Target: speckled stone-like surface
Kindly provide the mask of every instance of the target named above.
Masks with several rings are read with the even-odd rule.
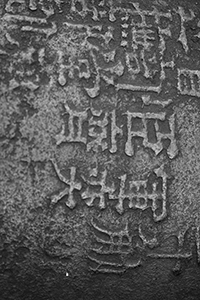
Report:
[[[0,0],[0,231],[0,300],[120,300],[200,300],[200,84],[200,1],[161,0]]]

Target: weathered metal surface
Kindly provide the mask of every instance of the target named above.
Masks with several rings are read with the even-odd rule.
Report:
[[[182,299],[189,300],[200,299],[200,201],[200,108],[199,104],[200,90],[200,1],[137,0],[96,1],[92,0],[4,0],[0,5],[0,120],[1,165],[0,236],[0,299],[142,299]]]

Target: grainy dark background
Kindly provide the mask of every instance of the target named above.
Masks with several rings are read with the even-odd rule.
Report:
[[[73,1],[66,0],[0,0],[0,205],[0,300],[90,300],[94,299],[167,300],[200,300],[200,251],[199,247],[200,205],[200,107],[199,103],[200,87],[197,80],[193,88],[186,79],[186,91],[178,85],[178,70],[185,69],[200,71],[200,1],[151,0],[125,1],[75,1],[75,10],[71,9]],[[155,11],[172,14],[170,20],[164,17],[161,24],[153,25],[153,32],[158,35],[160,25],[165,29],[169,25],[170,33],[166,39],[166,46],[163,61],[174,62],[165,69],[165,78],[158,94],[143,90],[143,92],[117,89],[118,84],[130,82],[126,61],[126,53],[133,51],[122,44],[121,23],[126,22],[127,15],[122,12],[113,13],[117,20],[109,20],[109,11],[118,7],[126,9],[131,7],[131,3],[138,3],[140,11]],[[81,197],[87,189],[87,182],[90,172],[109,170],[109,180],[119,184],[119,176],[126,174],[135,180],[149,178],[156,180],[154,169],[166,164],[167,180],[167,215],[157,223],[150,207],[143,211],[129,209],[126,201],[124,213],[120,215],[116,210],[116,202],[108,201],[109,193],[105,191],[106,207],[101,211],[98,198],[90,208]],[[66,104],[72,111],[87,112],[89,117],[97,110],[108,114],[116,108],[117,114],[117,122],[125,132],[121,139],[117,136],[117,151],[113,155],[110,151],[110,143],[105,151],[97,149],[86,151],[85,145],[75,142],[63,141],[62,128],[67,122]],[[169,140],[163,142],[163,149],[158,153],[144,146],[141,138],[136,139],[135,153],[132,157],[127,156],[123,148],[128,133],[125,125],[125,114],[130,109],[148,110],[152,113],[165,111],[168,117],[175,113],[175,137],[178,151],[174,157],[169,157]],[[134,251],[130,253],[130,265],[126,262],[119,274],[110,272],[106,273],[91,268],[90,253],[94,246],[95,238],[93,220],[97,221],[99,228],[119,232],[127,223],[128,233],[132,240],[136,239]],[[68,191],[55,202],[55,197],[67,187],[60,176],[69,177],[69,170],[73,165],[78,170],[76,180],[83,185],[72,193],[77,206],[69,208]],[[142,77],[143,68],[130,79],[138,85],[146,81],[148,85],[157,86],[159,82],[159,61],[153,64],[151,76]],[[90,75],[82,75],[87,71],[86,64],[82,70],[78,64],[79,59],[92,61],[91,52],[98,56],[96,61],[100,66],[100,82],[95,86],[98,69],[94,64],[89,65]],[[115,59],[122,63],[108,74],[107,66],[101,55],[112,57],[112,51],[116,51]],[[149,94],[150,101],[171,101],[167,107],[143,103]],[[153,62],[153,51],[159,55],[158,39],[156,45],[150,53]],[[129,46],[132,36],[124,34]],[[140,260],[139,266],[133,268],[134,262]],[[155,134],[150,128],[149,139]],[[98,19],[100,10],[105,17]],[[90,9],[84,14],[84,5]],[[97,26],[93,31],[88,25]],[[98,50],[90,51],[89,45]],[[159,258],[163,253],[170,256]],[[102,30],[101,38],[96,34]],[[111,129],[107,129],[110,139]]]

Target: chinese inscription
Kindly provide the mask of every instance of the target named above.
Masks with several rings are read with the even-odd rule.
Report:
[[[4,6],[4,13],[2,17],[2,43],[0,43],[0,59],[8,58],[8,66],[1,69],[3,81],[9,73],[8,91],[23,91],[37,95],[41,89],[41,81],[49,89],[60,89],[64,94],[73,85],[82,92],[80,103],[69,101],[68,97],[62,102],[64,111],[61,120],[62,125],[54,136],[55,146],[58,150],[68,146],[81,149],[83,156],[90,159],[106,157],[101,166],[81,168],[77,163],[67,161],[65,168],[57,158],[52,160],[53,171],[63,188],[51,195],[51,203],[55,205],[64,199],[67,207],[72,210],[82,204],[90,210],[101,212],[111,208],[117,216],[126,218],[128,214],[137,211],[141,211],[141,222],[145,211],[150,211],[152,220],[156,224],[166,221],[170,207],[170,164],[179,154],[176,113],[175,112],[176,100],[181,101],[189,97],[200,98],[200,65],[191,67],[188,61],[193,38],[200,40],[200,23],[198,14],[191,9],[187,10],[182,7],[170,10],[166,8],[160,9],[155,5],[148,9],[143,9],[139,3],[130,1],[125,5],[120,0],[116,5],[113,1],[71,0],[66,4],[59,0],[28,0],[8,0]],[[176,253],[163,253],[151,250],[148,254],[145,247],[157,247],[158,241],[155,236],[148,242],[139,223],[137,237],[131,235],[128,222],[116,230],[105,228],[92,220],[91,226],[95,231],[95,243],[90,250],[89,258],[92,271],[120,273],[129,268],[134,268],[142,264],[141,254],[147,253],[147,257],[163,259],[191,259],[192,251],[182,251],[184,247],[180,243]],[[109,162],[113,160],[131,165],[142,151],[157,161],[146,173],[145,167],[142,174],[120,167],[114,173],[109,167]],[[199,236],[199,226],[193,232],[195,236],[198,260],[200,255]],[[188,29],[191,21],[194,21],[195,27],[192,39]],[[87,105],[82,105],[82,98],[87,99]],[[181,51],[184,58],[180,59],[177,51]],[[60,22],[55,16],[60,13]],[[58,35],[62,43],[55,39]],[[175,19],[178,24],[174,30]]]

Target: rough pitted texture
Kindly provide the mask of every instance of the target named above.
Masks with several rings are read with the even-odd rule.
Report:
[[[0,300],[101,300],[161,300],[200,300],[200,103],[200,0],[150,0],[0,0],[0,231]]]

